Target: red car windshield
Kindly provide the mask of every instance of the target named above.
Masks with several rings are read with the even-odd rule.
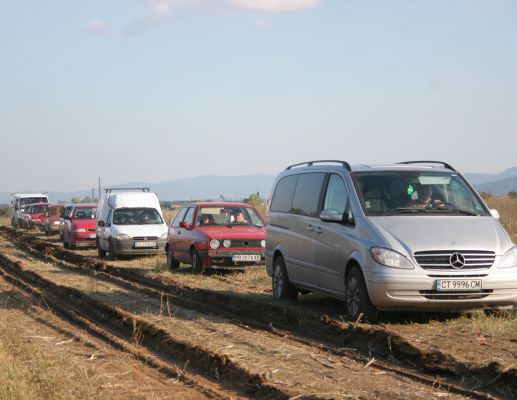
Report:
[[[42,205],[37,205],[39,206],[32,206],[31,211],[31,213],[44,213],[46,210],[46,206]]]
[[[264,223],[262,219],[256,211],[252,207],[230,206],[207,206],[199,208],[196,220],[196,226],[239,225],[247,225],[263,227]]]
[[[96,214],[96,208],[88,207],[76,207],[75,210],[74,214],[72,218],[75,219],[94,219]]]

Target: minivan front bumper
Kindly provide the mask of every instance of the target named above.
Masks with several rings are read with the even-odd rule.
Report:
[[[517,268],[501,269],[493,267],[488,270],[480,271],[476,275],[473,270],[470,274],[456,275],[437,274],[430,276],[429,271],[413,270],[398,270],[378,265],[373,272],[365,273],[369,295],[372,302],[376,307],[382,310],[399,309],[453,310],[480,307],[489,307],[517,305]],[[436,279],[481,279],[481,290],[471,291],[436,291]]]

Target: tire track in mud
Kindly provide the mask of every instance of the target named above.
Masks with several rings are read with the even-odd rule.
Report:
[[[349,324],[327,317],[294,315],[281,307],[252,301],[221,293],[176,284],[146,277],[127,269],[114,267],[102,261],[64,250],[57,246],[27,234],[20,234],[12,229],[8,228],[2,231],[22,248],[30,247],[40,253],[39,257],[52,256],[67,263],[74,263],[67,268],[81,268],[95,271],[122,284],[155,296],[165,293],[173,303],[202,312],[235,316],[237,324],[251,330],[259,330],[323,349],[333,355],[344,356],[366,363],[375,358],[374,367],[399,374],[429,385],[439,384],[450,391],[477,398],[491,397],[485,392],[479,392],[478,389],[491,390],[499,383],[506,385],[515,385],[515,371],[499,371],[496,365],[491,364],[485,368],[472,368],[441,352],[425,353],[400,337],[377,327],[360,324]],[[397,359],[409,365],[413,364],[428,373],[437,374],[433,377],[421,373],[416,369],[402,367]],[[342,345],[347,345],[355,349],[345,349]],[[379,357],[384,359],[391,362],[380,361]],[[274,323],[264,323],[268,320]]]
[[[22,268],[20,264],[0,254],[0,264],[5,268],[0,270],[0,275],[9,283],[29,293],[38,301],[52,309],[61,316],[77,325],[91,334],[109,343],[114,347],[132,354],[135,358],[184,383],[195,387],[203,394],[209,398],[257,397],[267,399],[285,399],[289,396],[266,382],[260,376],[250,373],[244,368],[233,362],[227,357],[178,340],[162,329],[115,307],[111,307],[88,296],[78,290],[54,283],[29,270]],[[189,370],[208,379],[202,383],[184,370],[188,364]],[[142,340],[136,345],[132,344],[136,335]],[[224,389],[216,388],[216,385],[222,385]],[[227,390],[234,393],[229,396]],[[207,385],[208,380],[214,381]],[[172,369],[171,364],[177,367]]]

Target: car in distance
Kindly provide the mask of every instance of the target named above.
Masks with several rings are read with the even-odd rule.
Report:
[[[140,255],[163,254],[167,236],[167,226],[164,220],[160,204],[157,195],[149,191],[149,188],[108,188],[99,202],[99,210],[97,216],[97,247],[99,257],[105,257],[107,253],[112,260],[121,255]]]
[[[314,161],[290,166],[278,176],[274,184],[268,215],[266,255],[266,271],[272,277],[273,293],[276,298],[295,298],[300,290],[321,292],[345,300],[345,307],[351,319],[361,317],[373,321],[378,317],[378,310],[453,310],[477,307],[511,306],[517,304],[517,248],[498,221],[499,215],[496,210],[489,210],[481,198],[459,172],[446,163],[431,161],[414,161],[382,166],[350,165],[344,161]]]
[[[72,249],[79,246],[91,246],[95,247],[96,243],[96,218],[97,204],[76,204],[73,208],[69,216],[64,216],[63,235],[63,241],[64,247]]]
[[[60,226],[60,217],[64,209],[65,203],[55,203],[53,204],[49,204],[47,212],[45,216],[44,224],[43,229],[46,235],[49,236],[59,232]]]
[[[35,203],[44,202],[48,203],[49,199],[47,193],[12,193],[11,196],[11,201],[10,205],[13,211],[11,221],[12,227],[19,227],[21,223],[21,215],[24,211],[25,207],[31,204]]]
[[[28,212],[24,214],[24,225],[26,229],[31,230],[36,227],[42,229],[47,211],[48,207],[48,203],[33,203],[28,208]]]
[[[179,267],[180,262],[188,263],[192,265],[194,271],[199,272],[205,267],[243,267],[262,263],[264,259],[265,237],[264,220],[258,211],[249,204],[224,202],[209,202],[188,205],[180,209],[176,216],[170,221],[166,249],[168,266],[173,269]]]

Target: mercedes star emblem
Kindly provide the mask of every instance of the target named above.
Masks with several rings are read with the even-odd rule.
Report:
[[[465,259],[463,255],[459,253],[455,252],[450,256],[449,261],[451,266],[456,269],[462,269],[465,264]]]

